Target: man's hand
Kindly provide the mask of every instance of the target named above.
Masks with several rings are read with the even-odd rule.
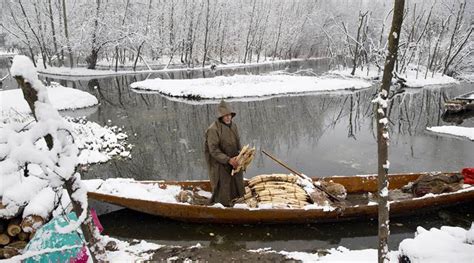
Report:
[[[238,165],[238,162],[236,157],[232,157],[234,158],[230,158],[228,162],[233,168],[233,169],[237,169]]]

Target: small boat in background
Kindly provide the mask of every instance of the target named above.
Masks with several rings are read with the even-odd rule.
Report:
[[[330,181],[343,185],[347,191],[347,203],[343,205],[317,206],[311,205],[301,208],[251,208],[243,206],[225,207],[219,204],[210,206],[178,202],[175,196],[183,189],[192,190],[200,193],[202,197],[210,194],[210,181],[185,181],[181,182],[151,181],[136,181],[132,179],[119,179],[97,180],[86,182],[88,189],[88,198],[109,203],[145,213],[182,221],[201,223],[219,223],[242,224],[265,223],[275,224],[288,223],[314,223],[369,218],[376,218],[378,214],[378,205],[376,201],[377,183],[377,175],[357,175],[355,176],[332,176],[320,178],[312,178],[313,181],[323,180]],[[460,189],[438,194],[427,194],[421,197],[410,194],[401,193],[402,187],[412,184],[422,175],[442,174],[448,176],[460,176],[460,173],[421,173],[395,174],[389,175],[390,216],[397,216],[418,213],[424,210],[434,209],[466,202],[474,202],[474,185],[460,184]],[[391,194],[396,192],[401,194],[391,199]],[[139,188],[146,190],[138,193]]]
[[[466,111],[474,110],[474,92],[471,92],[458,96],[453,99],[449,100],[445,102],[445,106],[446,112],[450,113],[454,113]]]

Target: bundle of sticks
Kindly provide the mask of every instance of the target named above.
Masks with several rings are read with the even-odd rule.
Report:
[[[245,171],[252,161],[255,155],[255,147],[250,148],[248,144],[241,149],[241,150],[238,156],[237,157],[238,166],[237,168],[232,170],[231,175],[237,174],[237,173],[241,171]]]

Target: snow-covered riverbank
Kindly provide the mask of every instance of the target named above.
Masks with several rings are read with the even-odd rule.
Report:
[[[77,67],[73,68],[67,67],[48,67],[46,70],[39,65],[38,73],[49,76],[53,76],[61,78],[69,77],[80,78],[107,77],[121,75],[144,74],[162,72],[173,72],[197,70],[210,70],[211,65],[205,66],[204,68],[200,67],[191,68],[183,67],[179,65],[172,65],[169,68],[165,63],[160,65],[152,65],[153,67],[157,67],[160,69],[132,70],[121,70],[117,71],[111,70],[89,69],[82,67]],[[255,63],[230,63],[226,64],[212,65],[213,69],[226,69],[250,67],[254,67],[273,64],[278,64],[301,61],[305,61],[308,59],[293,59],[291,60],[283,60],[269,61],[271,60]],[[327,58],[316,58],[307,60],[314,60],[325,59]]]
[[[433,127],[427,127],[427,130],[436,133],[448,135],[462,138],[466,138],[472,141],[474,141],[474,127],[469,127],[449,126],[437,126]]]
[[[99,104],[96,97],[86,92],[75,89],[62,86],[58,83],[52,82],[50,86],[47,87],[48,95],[53,107],[58,110],[71,110],[89,107]],[[30,109],[26,101],[23,97],[22,89],[13,89],[7,90],[0,91],[0,111],[3,112],[13,111],[17,113],[29,113]]]
[[[106,162],[115,156],[119,156],[123,158],[130,158],[132,145],[127,143],[127,135],[120,127],[112,126],[102,126],[94,122],[88,121],[83,117],[76,118],[64,117],[71,127],[72,135],[76,144],[80,151],[79,159],[79,163],[84,164],[89,164]],[[31,111],[23,96],[21,89],[8,90],[0,91],[0,120],[4,125],[15,122],[23,125],[27,128],[27,124],[32,122],[33,118],[30,113]],[[47,87],[48,95],[50,101],[54,108],[61,111],[82,109],[97,105],[98,101],[96,97],[86,92],[62,86],[53,82],[51,86]]]
[[[425,69],[421,68],[417,71],[415,67],[409,67],[405,73],[398,75],[407,81],[404,83],[407,87],[414,88],[419,88],[427,86],[436,85],[459,84],[459,81],[451,77],[438,73],[428,72],[428,73],[425,79]],[[371,80],[376,80],[381,81],[383,73],[383,71],[379,71],[376,67],[372,67],[368,70],[366,69],[362,70],[359,68],[356,69],[354,76],[350,74],[352,69],[348,68],[340,70],[334,70],[329,72],[329,74],[341,76],[345,78],[362,79]]]

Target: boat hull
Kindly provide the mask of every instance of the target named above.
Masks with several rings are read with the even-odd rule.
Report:
[[[164,217],[181,221],[201,223],[246,224],[266,223],[271,224],[328,222],[377,217],[378,209],[377,204],[339,207],[329,212],[327,208],[315,209],[254,209],[226,208],[210,206],[193,205],[178,203],[168,203],[128,198],[93,192],[88,192],[89,198],[121,206],[145,213]],[[422,211],[461,203],[474,200],[474,186],[455,192],[396,201],[390,202],[390,213],[391,217],[417,213]],[[377,187],[376,176],[341,176],[324,178],[344,185],[349,193],[375,192]],[[399,188],[407,183],[416,179],[421,174],[405,174],[401,175],[391,175],[389,180],[391,189]],[[209,190],[209,183],[205,181],[195,181],[193,182],[157,182],[160,186],[169,185],[180,185],[186,187],[198,187],[205,190]]]

